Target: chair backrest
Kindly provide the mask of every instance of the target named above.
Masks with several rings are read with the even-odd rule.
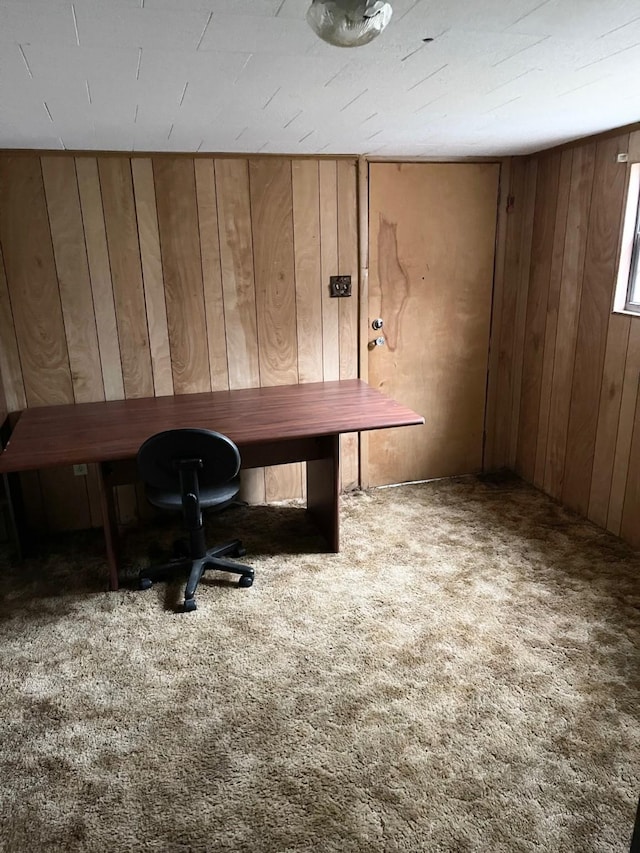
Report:
[[[183,428],[160,432],[147,439],[139,449],[137,459],[140,475],[145,483],[155,489],[180,492],[180,476],[178,464],[180,461],[198,459],[201,463],[197,475],[201,487],[221,485],[230,481],[238,474],[240,467],[240,453],[234,442],[223,434],[210,430],[195,428]]]

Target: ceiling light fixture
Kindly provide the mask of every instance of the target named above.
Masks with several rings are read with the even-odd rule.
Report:
[[[392,16],[391,4],[382,0],[313,0],[306,16],[309,24],[319,37],[328,43],[340,47],[353,47],[366,44],[378,36],[386,27]]]

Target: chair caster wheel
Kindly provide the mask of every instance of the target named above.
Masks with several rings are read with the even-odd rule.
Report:
[[[245,556],[247,552],[245,548],[241,546],[240,546],[234,550],[234,556],[241,557]]]
[[[138,582],[138,586],[139,590],[145,590],[149,589],[153,585],[153,581],[149,578],[141,577]]]
[[[242,588],[247,588],[252,586],[254,578],[248,575],[241,575],[238,581],[238,586]]]
[[[183,612],[194,612],[197,608],[197,604],[195,599],[185,599],[183,606]]]

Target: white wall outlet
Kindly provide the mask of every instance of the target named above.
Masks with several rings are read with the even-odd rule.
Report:
[[[88,470],[86,464],[75,464],[73,466],[74,476],[87,476]]]

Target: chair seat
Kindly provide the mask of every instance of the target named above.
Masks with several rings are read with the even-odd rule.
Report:
[[[200,507],[206,508],[215,506],[221,509],[236,498],[240,489],[240,477],[238,476],[224,484],[216,486],[205,486],[200,488]],[[178,510],[182,509],[182,501],[180,492],[163,490],[147,486],[146,491],[147,498],[151,504],[161,509]]]

